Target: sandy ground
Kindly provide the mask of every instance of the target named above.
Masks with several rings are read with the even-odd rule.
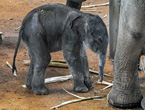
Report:
[[[38,6],[43,5],[49,3],[60,3],[65,4],[66,0],[9,0],[0,0],[0,31],[3,32],[3,42],[0,46],[0,110],[49,110],[53,106],[57,105],[63,102],[71,100],[76,98],[66,93],[62,88],[62,87],[69,91],[73,93],[73,84],[72,80],[65,82],[61,82],[45,85],[50,89],[50,94],[42,96],[34,95],[31,90],[21,87],[21,85],[25,83],[25,78],[28,68],[29,67],[22,64],[23,60],[29,60],[28,54],[22,42],[17,56],[16,64],[18,72],[18,77],[13,77],[10,69],[6,65],[6,60],[12,65],[12,60],[17,40],[20,25],[24,17],[29,11]],[[59,110],[121,110],[111,106],[107,104],[107,97],[103,97],[104,100],[92,100],[84,101],[67,105],[63,107],[59,108]],[[108,29],[109,26],[109,6],[103,6],[105,7],[83,8],[80,10],[90,13],[97,14],[102,17],[106,14],[108,15],[107,17],[103,19]],[[78,95],[86,97],[97,95],[102,96],[108,94],[111,88],[97,94],[95,93],[106,86],[95,84],[95,88],[91,90],[87,93],[74,93]],[[68,75],[69,71],[68,69],[56,68],[48,67],[46,73],[46,77],[50,77]],[[98,69],[98,59],[97,55],[90,51],[86,49],[89,63],[89,67],[97,71]],[[110,74],[112,77],[105,77],[104,81],[113,82],[113,62],[107,57],[107,61],[105,67],[105,73]],[[105,3],[110,0],[88,0],[82,5],[87,5]],[[53,60],[63,60],[62,51],[51,54]],[[91,74],[91,78],[95,83],[99,79],[98,75]],[[144,84],[144,73],[140,72],[141,82],[142,86]],[[145,87],[141,86],[144,94]],[[141,110],[141,108],[136,108],[133,110]]]

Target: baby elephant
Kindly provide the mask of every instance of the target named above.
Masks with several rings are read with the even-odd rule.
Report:
[[[74,87],[74,92],[87,92],[90,88],[94,86],[93,82],[91,81],[89,71],[87,57],[85,51],[84,44],[91,50],[99,55],[99,69],[100,81],[103,81],[103,77],[104,65],[106,60],[106,56],[108,41],[108,36],[106,26],[102,20],[99,16],[81,12],[80,11],[66,6],[61,4],[46,4],[48,5],[41,6],[33,10],[29,13],[27,15],[24,19],[20,30],[19,35],[18,41],[14,55],[13,62],[13,74],[16,70],[15,64],[15,60],[20,42],[22,37],[25,44],[29,54],[31,61],[29,69],[27,74],[26,81],[26,87],[31,88],[34,94],[50,94],[44,83],[45,72],[46,68],[50,62],[51,58],[50,53],[62,50],[64,58],[69,65],[69,69],[73,77]]]

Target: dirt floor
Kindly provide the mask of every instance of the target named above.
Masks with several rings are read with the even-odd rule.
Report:
[[[55,106],[63,102],[71,100],[76,98],[66,93],[62,88],[62,87],[69,91],[73,93],[73,84],[72,80],[64,82],[60,82],[46,85],[50,91],[50,95],[44,95],[40,96],[38,95],[34,95],[31,90],[21,87],[21,85],[25,84],[25,77],[28,70],[28,66],[24,65],[22,62],[29,59],[28,54],[22,42],[17,56],[16,64],[18,72],[18,77],[13,76],[10,68],[6,66],[6,60],[12,65],[12,60],[18,36],[19,28],[25,15],[31,10],[36,7],[42,5],[49,3],[60,3],[65,4],[66,0],[0,0],[0,31],[3,32],[3,42],[0,46],[0,110],[49,110],[53,106]],[[107,97],[103,97],[104,100],[92,100],[84,101],[67,105],[58,109],[60,110],[121,110],[111,106],[107,104]],[[107,28],[109,28],[109,10],[109,6],[103,6],[105,7],[83,8],[81,10],[88,13],[99,14],[102,18],[106,13],[108,16],[103,19],[106,24]],[[95,84],[95,88],[91,90],[87,93],[75,93],[76,95],[87,97],[97,95],[102,96],[108,94],[111,88],[108,89],[100,93],[95,93],[106,86]],[[68,69],[48,67],[46,73],[46,77],[50,77],[68,75],[69,71]],[[86,49],[90,68],[97,71],[98,69],[98,59],[97,55],[90,51]],[[104,81],[113,82],[113,62],[107,57],[107,61],[105,67],[105,73],[110,74],[112,77],[105,77]],[[88,0],[82,5],[87,5],[105,3],[110,0]],[[57,52],[52,54],[52,60],[63,60],[62,52]],[[143,86],[145,79],[144,81],[145,76],[143,72],[140,72],[141,83]],[[98,75],[91,74],[92,79],[95,83],[99,79]],[[143,93],[145,93],[145,87],[142,86]],[[133,110],[141,110],[141,108],[136,108]]]

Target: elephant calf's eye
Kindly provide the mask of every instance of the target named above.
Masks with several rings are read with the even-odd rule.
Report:
[[[99,45],[103,43],[101,42],[103,42],[101,38],[99,38],[93,42],[98,44]]]

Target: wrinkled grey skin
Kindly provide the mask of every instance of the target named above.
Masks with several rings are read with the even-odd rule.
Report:
[[[108,102],[112,105],[118,107],[125,108],[129,108],[133,107],[140,106],[140,103],[143,97],[140,86],[139,81],[137,64],[145,41],[145,2],[144,0],[121,0],[120,16],[119,27],[116,51],[114,61],[114,78],[113,87],[109,94],[108,95]],[[143,105],[145,105],[144,101],[142,101]]]
[[[26,79],[26,87],[31,88],[34,94],[48,94],[49,92],[44,83],[44,79],[46,67],[50,63],[51,57],[50,53],[62,50],[64,58],[67,62],[69,66],[70,71],[73,76],[74,87],[74,91],[79,92],[87,92],[94,85],[91,80],[88,65],[87,57],[85,51],[84,44],[92,50],[93,52],[98,53],[99,57],[99,67],[100,81],[103,81],[103,73],[106,56],[108,41],[108,36],[106,27],[104,23],[100,17],[96,15],[89,14],[80,12],[80,11],[73,9],[61,4],[49,4],[37,8],[31,11],[24,19],[20,30],[18,43],[17,45],[13,63],[13,73],[16,69],[15,64],[15,59],[19,43],[22,38],[28,50],[31,62],[28,73]]]

